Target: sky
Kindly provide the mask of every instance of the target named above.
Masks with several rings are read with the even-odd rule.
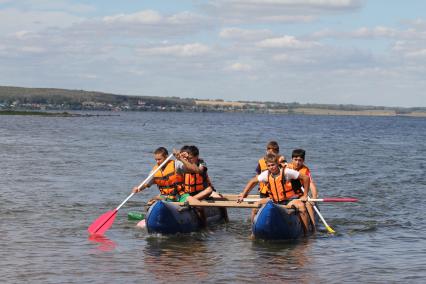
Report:
[[[40,87],[89,90],[128,95],[151,96],[175,96],[183,98],[220,99],[231,101],[261,101],[415,107],[426,107],[426,1],[418,0],[399,1],[395,0],[189,0],[162,1],[122,0],[118,1],[48,0],[0,0],[0,86]]]

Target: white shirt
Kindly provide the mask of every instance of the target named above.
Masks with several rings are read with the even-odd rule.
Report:
[[[290,169],[286,167],[284,170],[284,174],[287,180],[291,180],[298,179],[299,177],[299,172],[295,170],[291,169]],[[258,181],[261,182],[268,182],[269,171],[268,170],[264,170],[266,171],[261,172],[261,174],[257,176]],[[283,169],[280,169],[280,174],[282,170]]]

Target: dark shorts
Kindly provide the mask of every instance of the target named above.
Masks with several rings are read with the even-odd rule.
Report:
[[[259,192],[259,197],[262,198],[268,198],[269,196],[270,195],[266,194]]]

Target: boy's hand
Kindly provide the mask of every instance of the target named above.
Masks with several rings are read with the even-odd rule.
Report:
[[[142,190],[137,187],[135,187],[132,189],[132,193],[137,193],[141,191]]]
[[[244,199],[244,195],[245,194],[241,193],[238,195],[237,202],[237,203],[241,203]]]

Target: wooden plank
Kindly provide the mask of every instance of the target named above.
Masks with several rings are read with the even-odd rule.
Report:
[[[193,202],[189,202],[190,207],[191,206],[198,207],[218,207],[239,208],[259,208],[261,205],[256,202],[244,202],[238,203],[235,201],[230,201],[210,200],[203,200],[201,201]],[[181,206],[186,205],[182,202],[173,202],[173,203]]]
[[[222,194],[224,200],[235,201],[238,199],[238,194]],[[248,195],[247,198],[252,198],[250,199],[259,198],[259,195]]]

